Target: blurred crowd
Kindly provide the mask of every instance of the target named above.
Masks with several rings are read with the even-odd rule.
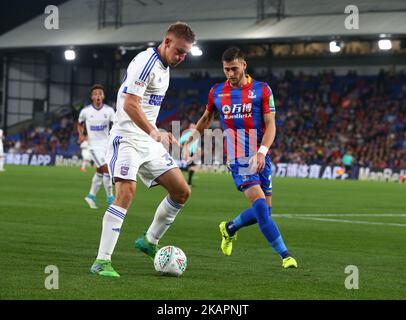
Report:
[[[77,139],[77,135],[75,126],[76,122],[74,115],[70,114],[61,118],[53,118],[50,122],[48,126],[31,126],[17,134],[7,136],[4,145],[6,153],[14,153],[57,154],[69,156],[76,152],[77,148],[76,143]]]
[[[358,166],[378,168],[406,169],[406,75],[402,72],[381,71],[377,76],[360,76],[351,70],[346,76],[336,76],[333,71],[326,71],[316,75],[294,74],[288,71],[281,75],[263,72],[252,75],[259,80],[266,81],[272,89],[277,110],[277,134],[270,158],[275,162],[329,165]],[[76,115],[73,113],[62,118],[54,118],[49,126],[30,128],[5,141],[6,152],[54,153],[67,155],[80,154],[80,150],[77,144],[77,134],[75,126]],[[170,90],[161,108],[162,113],[175,111],[174,118],[181,120],[181,130],[187,129],[190,123],[196,123],[204,111],[206,101],[203,101],[201,93],[193,90]],[[206,74],[193,74],[192,79],[205,80],[212,84],[217,81]],[[170,130],[170,121],[160,121],[159,127]]]
[[[338,77],[332,72],[324,72],[316,76],[286,74],[279,78],[271,76],[268,81],[274,92],[277,109],[277,138],[272,157],[275,162],[315,163],[329,165],[342,165],[351,158],[352,165],[377,168],[406,169],[406,76],[403,72],[395,73],[381,71],[378,76],[359,76],[354,72],[350,72],[345,76]]]

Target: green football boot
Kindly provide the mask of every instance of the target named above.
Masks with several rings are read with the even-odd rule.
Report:
[[[231,237],[227,231],[226,226],[227,222],[225,221],[224,221],[220,223],[219,227],[222,239],[221,244],[221,249],[224,255],[226,256],[230,256],[232,253],[233,246],[232,242],[237,239],[237,233],[236,233],[232,236]]]
[[[283,259],[282,260],[282,267],[286,269],[291,268],[297,268],[298,266],[297,262],[293,257],[289,256]]]
[[[120,277],[120,276],[113,268],[111,264],[111,261],[107,260],[100,260],[96,259],[92,266],[90,270],[92,274],[97,274],[102,276],[113,277]]]
[[[146,238],[145,234],[136,239],[134,244],[135,248],[139,250],[147,255],[153,259],[154,259],[156,254],[159,249],[159,247],[158,246],[148,242],[148,241]]]

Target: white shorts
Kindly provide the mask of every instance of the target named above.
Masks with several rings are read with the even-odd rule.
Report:
[[[82,149],[81,153],[82,157],[83,160],[88,161],[92,160],[89,149]]]
[[[137,174],[148,188],[158,185],[157,178],[169,170],[178,167],[174,160],[161,143],[156,142],[152,140],[148,142],[140,142],[129,138],[112,135],[109,140],[107,154],[106,158],[110,175],[114,178],[119,178],[127,180],[137,181]]]
[[[106,164],[106,149],[104,148],[89,148],[90,157],[92,161],[93,161],[97,168],[101,167]]]

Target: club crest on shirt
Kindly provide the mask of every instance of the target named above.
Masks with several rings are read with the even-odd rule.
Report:
[[[249,99],[253,99],[256,98],[255,91],[253,90],[249,90],[248,93],[248,97]]]
[[[129,167],[125,166],[121,166],[120,174],[124,176],[128,175]]]

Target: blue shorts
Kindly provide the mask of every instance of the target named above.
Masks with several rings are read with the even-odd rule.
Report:
[[[259,173],[254,173],[250,172],[249,166],[248,162],[244,163],[239,162],[240,159],[236,160],[235,163],[229,164],[228,167],[232,174],[233,179],[236,186],[239,191],[243,192],[250,187],[256,185],[260,185],[263,191],[266,196],[272,196],[272,171],[271,160],[268,154],[265,158],[265,166],[263,171]]]

